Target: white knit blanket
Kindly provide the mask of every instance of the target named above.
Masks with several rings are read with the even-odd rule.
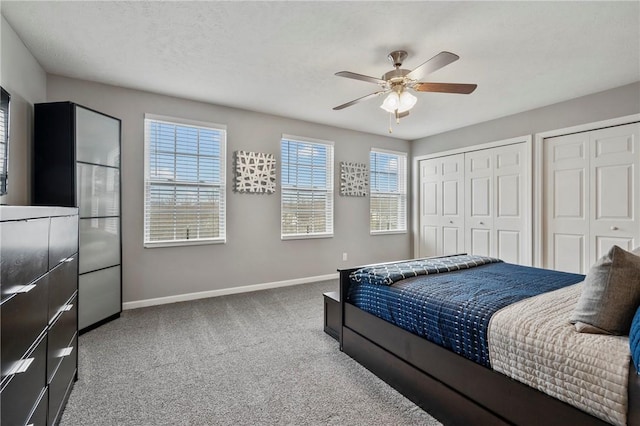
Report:
[[[493,369],[617,426],[626,424],[627,402],[627,389],[630,353],[628,337],[589,334],[576,332],[574,326],[569,323],[569,317],[580,295],[582,283],[527,299],[502,309],[492,316],[488,331],[490,361]]]

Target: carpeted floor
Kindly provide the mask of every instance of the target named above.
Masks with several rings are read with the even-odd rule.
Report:
[[[61,425],[318,425],[440,425],[437,421],[340,351],[337,342],[323,332],[323,292],[338,290],[338,281],[323,282],[126,311],[116,320],[81,336],[79,343],[79,379],[74,388],[63,416]]]

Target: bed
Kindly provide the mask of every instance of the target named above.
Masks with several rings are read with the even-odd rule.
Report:
[[[582,425],[619,424],[640,425],[640,380],[628,354],[628,338],[614,338],[616,345],[627,353],[617,355],[616,364],[626,364],[607,374],[625,383],[607,384],[601,392],[591,396],[580,395],[581,380],[589,380],[586,374],[562,367],[564,380],[553,381],[558,371],[538,367],[540,361],[527,365],[527,350],[511,346],[510,338],[514,332],[522,332],[526,343],[528,334],[544,327],[566,327],[565,317],[580,293],[582,276],[564,274],[560,282],[554,284],[549,276],[553,271],[522,267],[541,291],[530,293],[521,286],[514,293],[523,293],[506,301],[498,295],[489,302],[495,310],[486,317],[454,307],[418,309],[410,302],[399,313],[393,293],[399,288],[404,295],[412,295],[414,282],[425,277],[410,278],[387,285],[367,282],[367,278],[352,278],[353,273],[365,269],[389,269],[387,276],[413,274],[395,270],[405,261],[340,270],[340,349],[445,424],[482,424],[557,425],[578,424]],[[499,279],[509,279],[511,265],[490,261],[469,269],[443,273],[426,272],[442,282],[432,291],[453,299],[460,296],[447,296],[452,279],[440,277],[468,274],[476,276],[469,281],[484,280],[491,269],[498,272]],[[435,320],[436,336],[421,336],[421,326],[416,324],[415,318],[429,319],[429,310],[451,310],[449,319]],[[622,412],[608,417],[606,406],[597,408],[600,398],[619,400]],[[537,311],[545,319],[514,326],[521,312]],[[604,344],[609,345],[611,336],[598,336],[587,350],[595,351]],[[456,336],[455,327],[450,326],[465,317],[467,322],[465,336]],[[549,309],[550,300],[565,299],[563,309]],[[484,345],[473,330],[494,337]],[[361,297],[363,292],[379,291],[390,294]],[[598,362],[605,366],[614,363],[606,358]],[[548,333],[555,337],[562,335],[552,328]],[[582,337],[584,333],[564,333]],[[575,386],[573,394],[564,390]],[[491,288],[480,295],[494,292]],[[574,383],[565,387],[566,380]],[[539,351],[545,351],[546,342]],[[453,269],[445,264],[444,269]]]

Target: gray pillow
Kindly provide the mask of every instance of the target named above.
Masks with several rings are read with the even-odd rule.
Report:
[[[572,314],[570,320],[576,327],[577,331],[591,333],[602,333],[620,335],[628,334],[635,312],[640,304],[640,257],[617,246],[613,246],[608,253],[597,261],[591,268],[584,281],[582,293]]]

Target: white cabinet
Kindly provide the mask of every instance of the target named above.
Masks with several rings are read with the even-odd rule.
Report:
[[[639,149],[640,123],[635,123],[590,131],[543,139],[544,165],[544,210],[543,218],[544,238],[544,267],[576,273],[586,273],[591,265],[614,245],[630,251],[640,243],[640,221],[639,177],[640,157]]]

